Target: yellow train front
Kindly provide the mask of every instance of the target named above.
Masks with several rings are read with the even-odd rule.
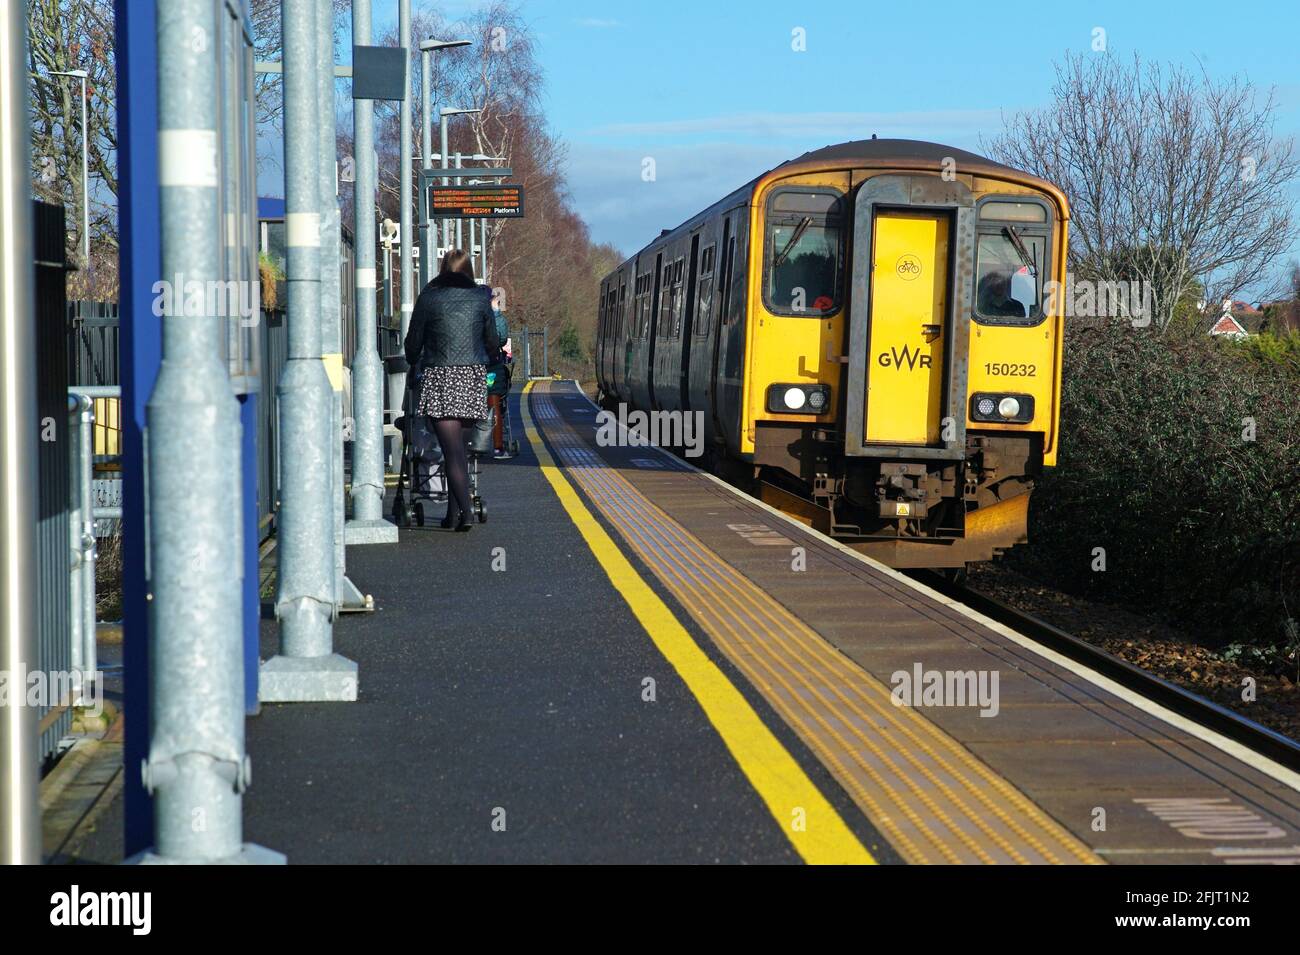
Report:
[[[854,547],[897,567],[959,567],[1026,540],[1028,502],[1034,478],[1057,455],[1062,326],[1057,288],[1063,287],[1069,204],[1055,185],[965,151],[926,142],[874,139],[817,149],[765,173],[644,247],[601,282],[596,358],[601,402],[672,419],[685,415],[704,429],[699,464]]]

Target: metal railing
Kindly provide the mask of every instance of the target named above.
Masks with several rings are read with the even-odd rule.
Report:
[[[96,572],[98,528],[101,521],[121,519],[121,506],[96,506],[94,488],[97,444],[96,405],[107,399],[120,400],[120,387],[72,385],[68,389],[68,408],[71,421],[69,532],[71,551],[69,600],[70,665],[73,672],[81,675],[73,705],[82,704],[84,690],[95,682],[98,669],[96,637]]]

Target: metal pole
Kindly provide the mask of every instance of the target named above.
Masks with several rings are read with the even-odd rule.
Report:
[[[398,528],[383,519],[384,479],[383,448],[383,372],[377,348],[375,261],[375,198],[377,173],[373,144],[373,101],[353,99],[354,145],[357,156],[354,190],[354,218],[356,262],[355,293],[357,343],[352,365],[354,415],[355,419],[351,490],[353,518],[346,526],[346,542],[352,544],[397,542]],[[355,45],[370,46],[372,29],[370,0],[354,0],[352,7],[352,32]]]
[[[73,674],[84,678],[84,619],[82,589],[84,579],[80,566],[84,558],[82,509],[84,504],[80,476],[82,448],[86,438],[82,424],[83,414],[90,401],[83,396],[69,395],[69,471],[72,476],[70,483],[68,523],[70,555],[69,600],[69,631],[70,645],[69,664]],[[74,704],[81,703],[79,692]]]
[[[384,242],[384,275],[383,280],[384,326],[390,325],[393,314],[393,293],[391,277],[391,244]]]
[[[488,263],[487,226],[488,220],[482,217],[479,221],[480,225],[479,234],[480,232],[481,262],[480,273],[485,285],[489,285]]]
[[[92,273],[90,254],[89,182],[88,169],[88,112],[86,92],[87,88],[87,77],[84,72],[80,78],[81,92],[83,149],[82,155],[83,191],[83,210],[84,258],[88,276]]]
[[[549,325],[544,325],[542,330],[543,336],[543,364],[542,373],[543,377],[549,377],[548,344],[548,339]]]
[[[455,221],[455,244],[458,249],[463,249],[463,229],[462,227],[463,219],[457,218]],[[455,168],[458,170],[462,168],[462,157],[460,152],[455,153]],[[456,183],[460,184],[461,180],[458,178]]]
[[[432,57],[429,51],[421,50],[421,170],[428,170],[432,168],[431,150],[430,83],[429,73]],[[420,255],[420,271],[419,286],[422,290],[433,274],[432,263],[433,255],[431,251],[429,213],[427,205],[427,191],[424,187],[424,179],[421,177],[418,204],[419,213]]]
[[[332,391],[331,418],[331,475],[330,498],[333,515],[333,546],[335,573],[335,602],[339,610],[365,610],[372,606],[346,576],[346,517],[344,483],[344,452],[343,357],[341,309],[341,247],[340,213],[337,198],[337,150],[335,96],[336,72],[334,66],[333,0],[314,0],[317,4],[315,42],[315,77],[318,84],[317,109],[318,174],[320,182],[321,353]]]
[[[95,681],[97,666],[96,623],[96,584],[95,579],[96,545],[93,490],[94,416],[94,400],[79,396],[78,457],[76,463],[79,525],[75,530],[77,541],[77,564],[80,577],[79,588],[79,603],[72,612],[80,615],[79,631],[82,644],[80,660],[84,684]]]
[[[448,115],[440,111],[440,168],[444,171],[448,169]],[[450,248],[451,220],[444,217],[442,221],[442,241],[445,247]],[[441,185],[445,186],[450,183],[450,179],[444,175],[441,180]]]
[[[332,408],[334,396],[322,358],[320,300],[321,275],[319,93],[316,52],[318,12],[326,7],[317,0],[282,0],[284,136],[289,354],[278,385],[282,473],[277,552],[278,562],[276,612],[280,628],[281,652],[261,667],[259,697],[264,702],[357,699],[357,665],[332,652],[335,594],[332,482]]]
[[[399,40],[403,52],[404,74],[400,118],[400,175],[399,196],[400,218],[400,331],[403,342],[408,331],[414,304],[412,262],[412,248],[413,240],[411,195],[412,159],[411,101],[409,77],[410,57],[411,9],[410,0],[399,0]],[[405,373],[398,376],[399,396],[405,389]]]
[[[0,274],[9,278],[0,283],[0,671],[15,678],[38,666],[36,597],[37,591],[37,409],[35,372],[33,220],[29,187],[30,163],[27,87],[26,4],[10,3],[0,13]],[[0,709],[0,863],[40,863],[41,836],[38,801],[37,709],[26,706],[21,694],[10,693]]]
[[[239,471],[239,411],[223,356],[229,320],[209,304],[197,316],[183,305],[162,314],[162,365],[146,407],[149,446],[147,468],[151,643],[150,745],[141,780],[154,801],[154,845],[132,861],[147,863],[284,862],[283,856],[242,843],[242,795],[250,780],[250,762],[245,754],[242,598],[242,536],[230,518],[241,511],[240,486],[230,478]],[[208,0],[172,0],[157,9],[158,93],[158,153],[161,225],[161,271],[179,303],[189,288],[209,289],[222,279],[218,57],[221,51],[215,5]]]

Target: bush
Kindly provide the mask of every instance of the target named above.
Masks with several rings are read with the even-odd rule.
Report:
[[[1093,596],[1142,605],[1200,628],[1208,643],[1247,643],[1262,648],[1281,648],[1289,635],[1288,620],[1300,616],[1300,374],[1270,343],[1242,345],[1201,336],[1177,340],[1122,324],[1099,328],[1072,328],[1067,332],[1059,464],[1040,481],[1031,503],[1030,545],[1012,559],[1065,588]],[[1104,548],[1105,572],[1093,572],[1097,547]]]

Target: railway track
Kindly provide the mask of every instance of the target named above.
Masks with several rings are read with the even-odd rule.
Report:
[[[1179,714],[1293,770],[1300,771],[1300,743],[1153,674],[1009,604],[931,571],[908,571],[909,576],[1077,662],[1091,668],[1122,685]]]

